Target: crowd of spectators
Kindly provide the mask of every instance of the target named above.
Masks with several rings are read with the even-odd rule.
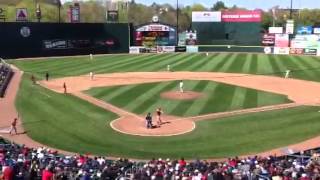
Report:
[[[249,157],[244,159],[234,158],[221,162],[213,162],[204,160],[186,161],[182,158],[178,160],[164,159],[154,159],[144,162],[140,162],[123,159],[113,160],[103,157],[94,157],[86,155],[77,155],[69,156],[58,154],[58,152],[45,148],[39,148],[35,149],[11,143],[1,139],[0,148],[0,158],[1,178],[6,180],[17,179],[21,180],[26,179],[36,179],[49,180],[53,179],[60,180],[71,180],[112,179],[163,180],[231,180],[233,179],[240,180],[315,180],[320,179],[320,157],[316,150],[302,152],[288,156],[263,158],[259,157]]]
[[[7,87],[13,74],[13,73],[12,69],[8,66],[4,64],[0,63],[0,97],[3,97]]]

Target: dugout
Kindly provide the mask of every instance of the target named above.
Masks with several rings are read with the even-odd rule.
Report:
[[[5,22],[0,24],[0,57],[5,58],[18,58],[31,57],[54,56],[82,55],[91,54],[124,53],[128,53],[129,49],[131,32],[131,24],[105,23],[51,23],[17,22]]]

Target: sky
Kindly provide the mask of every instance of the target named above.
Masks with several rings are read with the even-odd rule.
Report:
[[[257,9],[255,8],[265,9],[265,10],[275,6],[278,5],[282,8],[290,8],[290,0],[222,0],[227,6],[231,6],[236,5],[239,7],[244,7],[250,9]],[[293,1],[293,8],[295,9],[312,8],[320,8],[320,0],[292,0]],[[200,3],[205,6],[208,7],[212,7],[212,4],[216,2],[218,0],[179,0],[179,4],[188,5],[190,5],[196,3]],[[171,4],[175,6],[177,1],[178,0],[135,0],[135,2],[149,5],[155,2],[159,4],[167,3]],[[61,0],[62,2],[69,1],[71,0]]]

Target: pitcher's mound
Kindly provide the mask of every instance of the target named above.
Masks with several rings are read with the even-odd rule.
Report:
[[[182,93],[183,92],[177,91],[167,91],[169,92],[165,92],[161,93],[161,97],[166,99],[177,100],[190,100],[197,99],[203,96],[205,94],[201,93],[192,91],[186,91]]]

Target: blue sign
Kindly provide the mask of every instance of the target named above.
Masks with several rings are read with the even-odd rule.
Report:
[[[298,26],[297,33],[298,34],[312,34],[313,29],[312,26],[300,26],[299,28]]]

